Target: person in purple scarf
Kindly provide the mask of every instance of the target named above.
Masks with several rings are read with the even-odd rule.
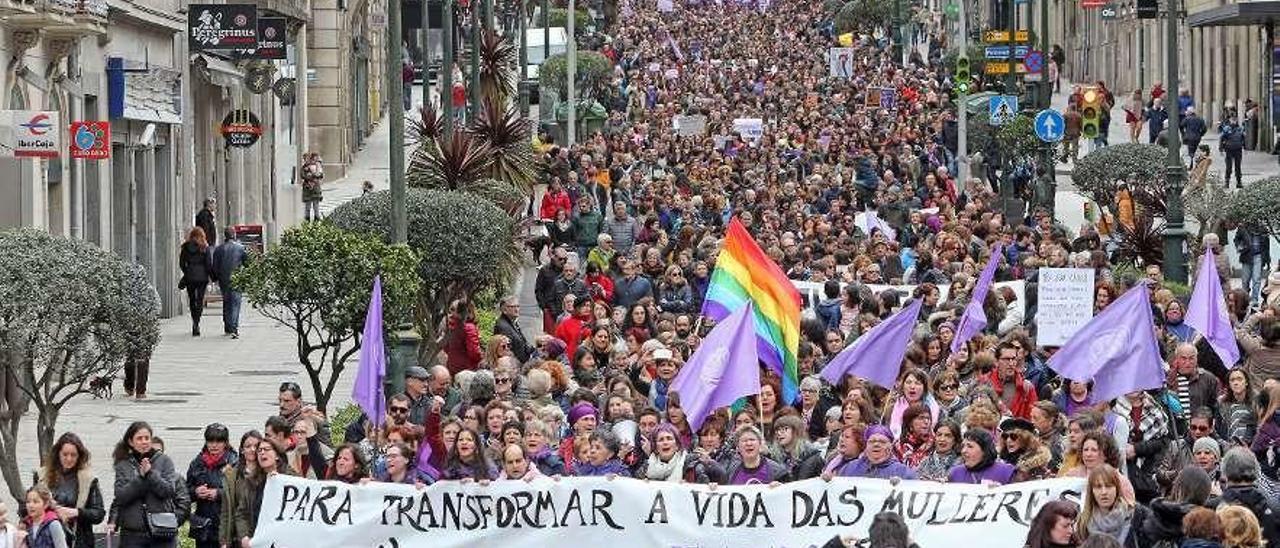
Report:
[[[588,452],[587,461],[576,466],[576,476],[618,476],[631,477],[631,472],[622,462],[618,456],[621,446],[619,439],[611,430],[604,429],[594,431],[589,438],[590,447]]]
[[[1016,470],[1015,466],[998,460],[998,456],[991,433],[983,429],[974,428],[964,432],[961,450],[961,463],[952,468],[949,474],[949,483],[982,484],[986,483],[1003,484],[1011,483]]]
[[[831,471],[833,476],[848,477],[863,477],[883,479],[917,479],[916,472],[899,461],[893,456],[893,435],[889,428],[883,425],[871,425],[866,427],[863,437],[865,447],[861,456]]]

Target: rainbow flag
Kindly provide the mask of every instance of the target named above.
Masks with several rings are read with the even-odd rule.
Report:
[[[703,305],[702,314],[719,322],[749,302],[754,305],[755,327],[759,357],[782,377],[782,396],[785,403],[794,402],[798,394],[798,348],[800,337],[801,301],[799,293],[780,267],[765,254],[738,220],[734,218],[730,223],[723,246],[718,256]]]

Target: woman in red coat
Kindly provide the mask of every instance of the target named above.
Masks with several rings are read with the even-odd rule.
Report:
[[[478,329],[471,303],[464,300],[457,300],[451,305],[446,324],[442,349],[447,355],[446,365],[452,375],[460,371],[476,369],[483,356]]]

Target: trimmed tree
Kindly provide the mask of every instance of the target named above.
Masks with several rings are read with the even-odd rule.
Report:
[[[349,233],[327,223],[308,223],[284,233],[280,243],[263,256],[246,264],[233,278],[250,303],[265,315],[292,330],[297,338],[297,358],[307,371],[318,410],[326,412],[337,382],[351,357],[360,350],[362,332],[371,295],[374,275],[382,276],[385,337],[392,339],[394,328],[410,319],[418,286],[416,254],[406,246],[392,246],[373,236]]]
[[[406,196],[409,230],[409,244],[418,254],[419,289],[415,325],[422,338],[419,355],[428,359],[438,352],[442,325],[447,316],[449,305],[453,300],[469,298],[482,291],[505,289],[518,272],[523,260],[523,253],[515,234],[517,223],[493,203],[473,193],[409,188]],[[369,194],[338,207],[329,217],[330,222],[347,231],[371,235],[389,242],[391,237],[390,217],[391,197],[388,190]]]
[[[1231,199],[1226,214],[1227,219],[1242,225],[1250,225],[1268,233],[1276,240],[1280,242],[1280,177],[1273,176],[1252,183],[1236,192]]]
[[[26,486],[18,467],[16,453],[18,445],[30,443],[30,439],[19,438],[18,431],[24,411],[33,406],[37,412],[37,437],[40,448],[53,446],[60,411],[75,397],[92,392],[118,375],[129,357],[148,357],[159,342],[159,298],[141,266],[123,260],[86,242],[56,237],[42,231],[23,229],[0,232],[0,332],[0,373],[3,383],[0,405],[0,469],[11,494],[21,501]]]
[[[1155,145],[1134,143],[1123,143],[1100,148],[1088,154],[1077,162],[1072,173],[1072,182],[1080,192],[1111,212],[1114,217],[1119,218],[1115,197],[1119,183],[1126,182],[1139,213],[1163,218],[1166,211],[1165,194],[1165,163],[1166,149]]]
[[[591,51],[579,51],[576,58],[575,86],[576,100],[581,104],[590,105],[607,85],[613,69],[612,62],[605,55]],[[555,54],[548,58],[539,68],[539,85],[544,88],[556,90],[558,97],[567,97],[567,59],[565,54]]]

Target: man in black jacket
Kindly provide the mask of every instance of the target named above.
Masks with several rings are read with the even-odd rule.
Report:
[[[506,336],[510,342],[510,349],[515,357],[523,364],[527,362],[532,353],[533,349],[527,340],[523,331],[518,323],[520,311],[520,304],[517,296],[507,296],[500,302],[500,314],[495,323],[493,330],[494,334]]]
[[[1255,456],[1248,448],[1236,447],[1228,451],[1219,465],[1219,470],[1227,485],[1223,490],[1221,500],[1222,504],[1234,504],[1246,507],[1252,511],[1262,527],[1262,534],[1267,546],[1280,546],[1280,507],[1269,501],[1264,493],[1257,488],[1256,483],[1259,473],[1259,466]]]
[[[551,249],[549,261],[538,270],[535,285],[535,297],[538,307],[543,313],[543,331],[549,334],[554,332],[556,316],[552,311],[556,309],[553,305],[555,284],[559,278],[568,258],[568,251],[565,247],[561,246]]]
[[[216,201],[210,197],[204,200],[203,208],[197,214],[195,218],[195,225],[201,228],[205,233],[207,243],[210,248],[214,248],[217,240],[217,235],[214,217],[214,213]]]
[[[1251,303],[1258,303],[1261,298],[1261,289],[1265,285],[1267,275],[1265,271],[1271,263],[1269,250],[1270,244],[1268,234],[1252,225],[1243,224],[1238,227],[1233,242],[1239,254],[1239,259],[1242,265],[1243,281],[1243,286],[1249,293]]]

